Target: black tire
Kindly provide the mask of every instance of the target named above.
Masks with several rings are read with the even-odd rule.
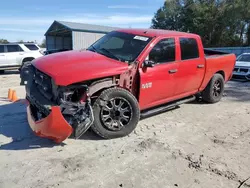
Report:
[[[31,75],[32,77],[32,74],[29,69],[29,67],[31,64],[31,62],[29,61],[25,62],[24,63],[19,69],[21,81],[20,80],[20,85],[25,85],[24,82],[24,81],[28,81],[30,77]]]
[[[0,70],[0,74],[4,74],[6,72],[4,70]]]
[[[22,62],[22,64],[18,70],[19,70],[20,73],[23,67],[24,68],[25,68],[31,64],[31,61],[24,61],[26,62]]]
[[[93,108],[94,118],[94,122],[92,126],[91,126],[93,131],[102,137],[108,139],[122,137],[127,135],[131,133],[136,127],[138,123],[140,116],[140,112],[138,103],[135,97],[131,93],[124,89],[120,88],[110,88],[103,91],[94,103]],[[132,113],[123,111],[121,116],[119,111],[119,115],[115,115],[118,108],[119,105],[121,110],[130,109]],[[129,117],[128,123],[126,120],[126,126],[120,117],[123,117],[125,113],[130,114],[125,117]],[[103,117],[105,111],[109,112],[108,115],[104,115],[110,117],[109,119],[107,118],[106,123]],[[119,129],[115,130],[116,126],[112,124],[119,124]],[[110,118],[110,125],[107,127],[108,121]],[[116,107],[116,101],[120,102]],[[114,116],[116,116],[111,118],[111,112]],[[121,101],[124,103],[120,106]],[[111,109],[110,107],[107,106],[111,104]],[[117,108],[116,110],[113,108]],[[118,118],[119,120],[115,119]]]
[[[208,84],[205,89],[202,93],[202,99],[206,102],[211,103],[215,103],[221,100],[224,90],[225,81],[224,80],[223,76],[220,74],[216,73],[212,78]]]

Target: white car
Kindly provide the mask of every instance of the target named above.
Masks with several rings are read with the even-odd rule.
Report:
[[[21,44],[15,43],[10,43],[8,44],[0,44],[0,73],[3,73],[5,69],[6,70],[16,69],[22,67],[25,62],[27,62],[31,61],[36,58],[43,56],[40,47],[33,43],[25,43]]]
[[[244,53],[239,56],[238,57],[236,61],[235,67],[233,72],[233,76],[234,78],[245,79],[250,80],[250,53]]]

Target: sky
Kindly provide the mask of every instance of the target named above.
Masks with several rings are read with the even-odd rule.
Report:
[[[45,38],[44,35],[47,30],[54,20],[64,21],[68,21],[101,25],[120,27],[129,28],[127,27],[136,28],[146,28],[150,27],[153,16],[159,7],[163,5],[164,0],[96,0],[24,0],[5,0],[1,2],[0,13],[0,37],[12,42],[15,42],[20,40],[29,41],[35,41],[39,43]]]

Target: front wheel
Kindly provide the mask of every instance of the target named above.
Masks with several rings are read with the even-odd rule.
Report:
[[[107,139],[121,137],[125,136],[131,133],[136,127],[138,123],[140,116],[140,112],[137,100],[131,93],[124,89],[120,88],[109,88],[111,89],[104,90],[95,102],[93,106],[94,120],[92,127],[93,131],[102,137]]]
[[[207,102],[210,103],[215,103],[219,101],[222,97],[224,91],[224,87],[225,83],[223,76],[220,74],[215,74],[210,81],[205,89],[202,93],[202,99]]]

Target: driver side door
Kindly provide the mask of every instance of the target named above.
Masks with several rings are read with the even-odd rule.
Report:
[[[139,103],[141,110],[142,110],[158,105],[168,102],[174,97],[175,89],[175,74],[178,69],[178,64],[174,61],[176,61],[176,38],[163,38],[154,46],[148,55],[146,59],[154,62],[154,67],[147,67],[143,66],[139,69],[140,77],[140,86]]]

